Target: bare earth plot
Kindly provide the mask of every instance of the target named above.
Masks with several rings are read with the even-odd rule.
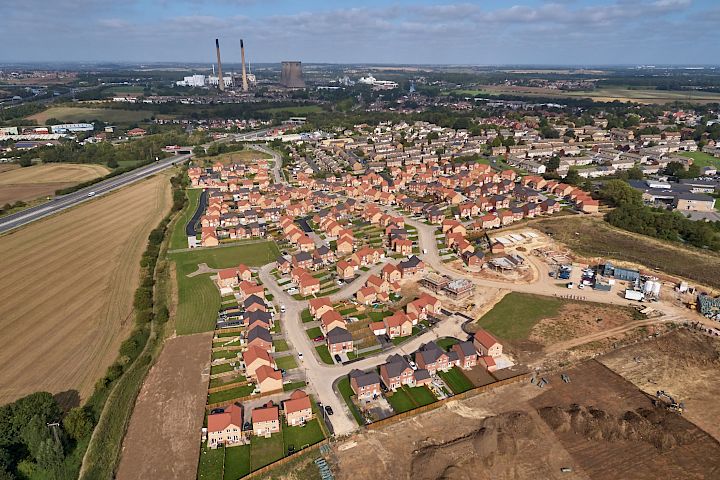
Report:
[[[192,480],[196,478],[200,445],[199,436],[202,425],[209,372],[212,332],[172,338],[167,341],[157,362],[151,370],[137,399],[129,427],[124,440],[117,476],[117,480],[146,478],[155,479],[185,479]]]
[[[5,171],[0,171],[0,204],[11,203],[19,200],[26,201],[49,195],[53,195],[56,190],[94,179],[106,175],[110,170],[101,165],[89,164],[44,164],[23,168],[17,168]]]
[[[363,432],[336,446],[336,478],[412,478],[416,480],[455,479],[459,480],[608,479],[654,480],[658,478],[678,478],[695,479],[720,478],[720,444],[686,418],[653,405],[651,399],[632,384],[596,361],[592,360],[567,371],[572,382],[563,384],[558,374],[547,374],[551,384],[542,389],[525,382],[503,387],[484,394],[458,401],[452,401],[437,410],[409,418],[376,431]],[[560,471],[565,467],[573,469],[568,474]],[[714,388],[718,388],[719,380],[713,379]]]
[[[625,348],[601,358],[600,361],[649,394],[653,395],[659,390],[665,391],[685,405],[684,417],[693,422],[720,441],[720,401],[720,383],[717,378],[720,367],[720,341],[681,329],[668,335],[660,337],[654,340]]]
[[[45,390],[55,393],[70,391],[84,399],[91,393],[94,384],[116,357],[119,346],[132,326],[132,298],[138,282],[140,257],[145,248],[149,233],[169,210],[171,203],[170,187],[167,175],[159,175],[52,217],[34,223],[0,238],[0,272],[0,303],[2,310],[0,317],[0,405],[32,392]]]

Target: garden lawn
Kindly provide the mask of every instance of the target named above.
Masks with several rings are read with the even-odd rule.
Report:
[[[505,340],[516,340],[527,339],[533,326],[542,319],[555,316],[565,302],[561,299],[522,293],[513,292],[507,295],[477,322],[480,327]]]
[[[250,395],[254,389],[254,385],[249,384],[244,386],[236,387],[231,389],[213,393],[209,394],[207,403],[211,404],[228,401],[233,399],[240,398]]]
[[[259,266],[272,261],[278,256],[278,250],[276,245],[273,241],[206,249],[202,248],[187,252],[172,253],[169,257],[175,261],[178,292],[178,302],[176,320],[176,329],[178,334],[189,334],[207,331],[214,329],[221,300],[218,290],[210,278],[211,274],[205,274],[192,277],[186,276],[197,270],[198,264],[205,263],[211,268],[226,268],[243,263],[249,266]]]
[[[252,470],[257,470],[278,460],[284,457],[283,433],[272,434],[270,438],[252,436],[251,441],[251,453],[250,457]]]
[[[306,330],[306,332],[309,338],[312,339],[323,335],[321,330],[320,327],[313,327],[313,328]]]
[[[321,441],[325,438],[317,418],[306,423],[306,426],[291,426],[283,425],[283,430],[284,444],[286,455],[289,451],[289,446],[293,446],[296,452],[304,447],[313,445]]]
[[[404,389],[399,389],[391,395],[387,395],[387,399],[390,404],[395,412],[396,413],[402,413],[417,408],[408,394]]]
[[[230,383],[243,382],[247,380],[246,376],[240,375],[235,376],[228,376],[211,379],[209,384],[209,388],[212,388],[228,384]]]
[[[211,366],[211,372],[210,370],[211,375],[213,375],[226,372],[233,370],[233,367],[228,363],[224,363],[226,364],[223,364]]]
[[[324,363],[332,365],[333,361],[327,346],[325,345],[321,345],[316,347],[315,348],[321,359]]]
[[[433,403],[437,401],[437,399],[433,393],[425,386],[421,386],[419,387],[405,387],[409,393],[411,397],[418,406],[424,406]]]
[[[251,473],[251,463],[250,461],[251,449],[250,445],[241,445],[239,446],[229,447],[225,449],[225,462],[223,480],[237,480]]]
[[[303,381],[296,381],[298,382],[294,382],[288,383],[283,385],[283,390],[286,391],[291,391],[304,388],[307,384]]]
[[[304,324],[305,323],[312,322],[314,319],[309,310],[310,309],[304,309],[301,314],[301,318]]]
[[[460,342],[459,341],[458,339],[454,338],[446,337],[448,338],[442,338],[436,341],[435,343],[441,348],[446,351],[447,351],[454,345]]]
[[[439,372],[439,375],[455,394],[460,394],[475,387],[472,383],[459,368],[454,367],[447,372]]]
[[[278,340],[273,341],[273,344],[275,348],[275,352],[284,352],[289,350],[289,347],[286,340],[280,339]]]
[[[209,449],[204,444],[201,450],[198,471],[198,479],[209,480],[217,480],[223,478],[224,448],[213,449]]]
[[[288,356],[279,357],[275,359],[276,364],[278,369],[290,370],[298,367],[295,357],[289,354]]]

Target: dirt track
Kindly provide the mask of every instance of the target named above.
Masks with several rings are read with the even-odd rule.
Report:
[[[4,307],[0,319],[0,366],[0,405],[35,391],[46,390],[55,393],[66,392],[65,403],[72,404],[89,395],[96,381],[117,356],[119,346],[132,325],[132,297],[138,281],[140,256],[145,247],[148,234],[168,211],[171,203],[169,182],[167,175],[159,175],[113,194],[93,201],[53,217],[39,221],[0,238],[0,270],[4,273],[0,280],[0,304]]]
[[[208,383],[212,332],[200,334],[177,337],[168,340],[157,362],[150,372],[138,397],[124,442],[116,478],[131,480],[143,478],[156,479],[185,479],[192,480],[196,478],[200,444],[199,437],[203,421],[206,391]]]

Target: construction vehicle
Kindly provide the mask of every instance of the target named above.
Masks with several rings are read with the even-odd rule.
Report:
[[[653,400],[653,404],[656,406],[664,406],[668,410],[680,414],[682,414],[684,410],[684,404],[676,402],[674,398],[663,390],[656,391],[656,399]]]

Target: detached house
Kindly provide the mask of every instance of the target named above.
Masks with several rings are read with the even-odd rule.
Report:
[[[254,435],[259,436],[270,437],[272,433],[276,433],[280,431],[280,426],[279,411],[278,407],[271,402],[269,402],[262,407],[256,408],[253,410],[251,415]]]
[[[475,333],[473,342],[476,349],[481,355],[496,358],[502,356],[502,345],[487,331],[480,329]]]
[[[345,328],[337,327],[329,331],[326,337],[327,345],[331,355],[347,352],[351,352],[353,349],[353,340],[351,335]]]
[[[291,395],[289,400],[285,400],[282,405],[288,426],[291,426],[303,425],[313,418],[312,405],[309,397],[303,390],[295,390]]]

